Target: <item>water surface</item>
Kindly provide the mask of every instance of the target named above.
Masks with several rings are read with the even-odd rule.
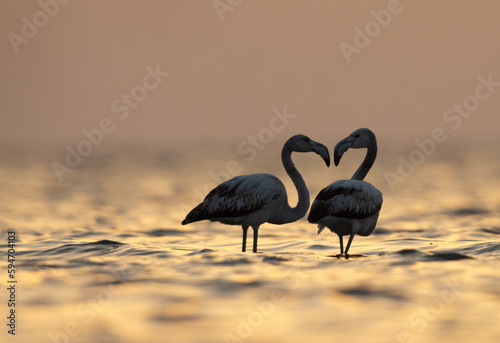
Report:
[[[90,157],[60,183],[53,173],[49,160],[37,157],[6,155],[0,163],[0,216],[1,234],[6,239],[8,229],[17,232],[18,321],[16,338],[1,332],[9,341],[28,342],[357,342],[498,342],[500,338],[500,277],[498,260],[500,256],[500,164],[495,153],[472,153],[430,157],[392,191],[384,178],[385,171],[397,172],[398,161],[395,156],[379,159],[367,178],[384,193],[384,203],[377,229],[371,237],[356,237],[351,248],[352,257],[348,260],[335,257],[339,250],[337,237],[326,230],[317,237],[315,227],[304,220],[280,226],[265,224],[260,229],[259,254],[240,253],[241,228],[216,223],[200,222],[185,226],[179,225],[187,211],[195,205],[222,173],[228,160],[238,160],[238,155],[191,156],[162,153],[127,153]],[[327,169],[318,156],[294,157],[314,197],[320,189],[339,178],[349,177],[359,158],[346,159],[340,167]],[[295,190],[274,155],[261,155],[254,163],[241,162],[241,173],[270,172],[280,177],[288,188],[290,201],[296,201]],[[0,299],[4,305],[8,295],[5,290],[0,293]],[[5,260],[7,245],[1,245],[0,255]],[[0,310],[4,318],[8,307],[3,305]],[[0,265],[4,277],[7,266],[5,262]]]

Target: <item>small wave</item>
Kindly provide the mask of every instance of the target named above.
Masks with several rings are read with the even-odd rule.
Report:
[[[495,252],[500,251],[500,243],[494,242],[487,242],[489,243],[484,243],[474,244],[461,249],[463,251],[473,255],[478,255]]]
[[[213,262],[212,265],[216,265],[233,266],[239,265],[252,263],[249,259],[245,258],[225,258],[225,259],[221,261]]]
[[[139,248],[131,246],[121,250],[117,253],[117,255],[124,256],[139,256],[156,255],[154,254],[161,255],[159,254],[163,255],[167,254],[163,251],[157,250],[151,250],[151,248],[147,246],[143,248]]]
[[[88,243],[83,243],[79,245],[123,245],[126,243],[116,242],[118,241],[104,240],[100,240],[100,241]]]
[[[434,252],[436,253],[426,254],[423,259],[425,261],[453,261],[467,259],[472,259],[474,258],[463,254],[462,254],[454,252]]]
[[[203,249],[193,252],[186,254],[186,256],[200,255],[208,253],[214,252],[216,251],[208,248],[204,248],[206,249]]]
[[[35,255],[55,255],[75,253],[83,253],[109,251],[116,249],[126,244],[120,242],[108,240],[102,240],[95,242],[83,243],[71,244],[67,244],[40,252]]]
[[[255,280],[255,281],[242,282],[238,282],[230,281],[222,279],[218,279],[207,282],[204,282],[200,284],[203,288],[207,288],[221,293],[234,293],[240,291],[246,290],[250,288],[254,288],[261,287],[267,283],[264,282]]]
[[[265,256],[263,260],[262,260],[263,262],[276,265],[282,263],[280,262],[289,261],[289,259],[285,258],[283,258],[275,256]]]
[[[473,257],[463,254],[456,252],[448,251],[450,252],[424,252],[417,249],[403,249],[396,252],[395,254],[409,257],[415,261],[425,261],[429,262],[436,261],[453,261],[467,259],[473,259]]]
[[[416,249],[404,249],[397,251],[396,254],[405,255],[420,255],[424,254],[420,251]]]
[[[320,244],[315,244],[306,248],[306,249],[319,250],[328,250],[333,249],[333,247]]]
[[[384,235],[396,233],[422,233],[427,231],[423,229],[388,229],[380,227],[377,227],[373,233],[375,235]]]
[[[500,227],[496,227],[498,228],[482,228],[481,231],[488,233],[496,234],[500,234]]]
[[[391,290],[381,289],[373,289],[369,287],[363,286],[359,286],[357,287],[353,287],[340,290],[338,292],[348,295],[362,297],[380,297],[392,299],[397,300],[406,300],[405,297]]]
[[[485,214],[489,213],[489,211],[484,209],[478,208],[461,208],[456,210],[450,211],[445,212],[450,215],[457,216],[467,216],[476,215]]]
[[[150,236],[156,237],[169,236],[179,236],[184,235],[188,232],[184,230],[172,229],[157,229],[144,233]]]

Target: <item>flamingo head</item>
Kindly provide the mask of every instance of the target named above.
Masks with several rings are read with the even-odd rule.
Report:
[[[351,134],[336,144],[334,151],[334,160],[335,166],[338,166],[340,160],[345,152],[350,148],[358,149],[359,148],[367,148],[375,143],[376,139],[374,133],[370,130],[366,128],[360,128],[351,133]]]
[[[330,155],[328,150],[326,146],[318,142],[317,142],[302,134],[299,134],[294,136],[289,139],[288,143],[292,145],[292,150],[298,152],[314,152],[321,156],[325,162],[328,167],[330,166]]]

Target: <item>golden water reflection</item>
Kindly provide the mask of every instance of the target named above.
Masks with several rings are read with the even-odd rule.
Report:
[[[500,337],[498,324],[500,300],[498,264],[500,253],[500,201],[499,162],[490,156],[473,154],[446,161],[431,159],[391,193],[384,177],[384,171],[395,169],[391,162],[378,161],[368,179],[384,192],[384,202],[378,228],[371,237],[355,237],[351,253],[362,256],[346,260],[327,256],[339,254],[337,237],[327,231],[317,236],[315,227],[304,220],[280,226],[263,224],[258,254],[240,253],[241,228],[206,222],[181,227],[184,211],[195,203],[196,191],[212,181],[202,170],[205,166],[223,163],[227,156],[206,158],[195,170],[180,157],[170,160],[158,156],[96,159],[71,174],[64,183],[59,183],[45,164],[35,161],[28,169],[4,158],[0,169],[1,187],[8,196],[0,199],[2,231],[13,228],[18,232],[19,310],[18,342],[321,342],[344,341],[395,342],[497,342]],[[325,169],[316,158],[302,157],[296,161],[313,195],[338,177],[347,177],[357,162],[348,160],[340,169]],[[297,198],[280,165],[273,162],[262,167],[282,178],[289,190],[291,202]]]

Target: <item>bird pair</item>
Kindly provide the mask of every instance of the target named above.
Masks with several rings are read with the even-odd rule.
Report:
[[[257,252],[258,232],[260,225],[266,222],[273,224],[283,224],[297,221],[307,213],[310,205],[309,192],[305,182],[293,163],[291,157],[292,152],[315,152],[323,158],[327,166],[330,166],[330,157],[327,147],[302,134],[291,137],[284,145],[281,158],[284,168],[296,187],[298,194],[298,204],[292,208],[288,203],[286,189],[281,181],[272,174],[257,174],[238,176],[224,182],[212,190],[201,203],[192,210],[182,222],[183,225],[205,219],[232,225],[241,225],[243,230],[242,252],[246,252],[247,228],[252,227],[254,236],[253,243],[253,252]],[[336,145],[334,153],[334,162],[337,167],[340,159],[349,148],[367,148],[367,155],[350,180],[338,180],[320,191],[313,203],[308,218],[308,222],[318,224],[318,235],[326,227],[338,235],[340,244],[340,255],[344,254],[343,235],[350,235],[345,251],[346,257],[355,234],[367,237],[374,231],[382,204],[382,193],[369,183],[363,180],[374,163],[377,153],[377,146],[375,134],[368,129],[364,128],[355,131]]]

